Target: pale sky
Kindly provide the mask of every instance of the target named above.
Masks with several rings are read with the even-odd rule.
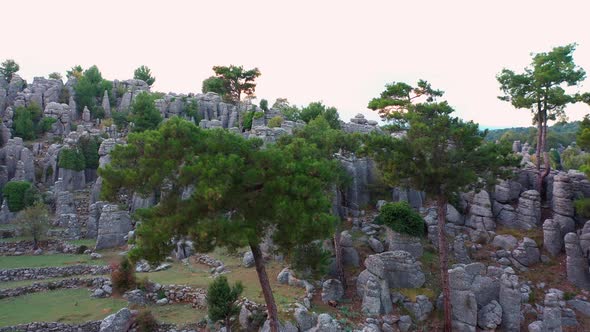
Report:
[[[96,63],[106,79],[132,79],[134,69],[142,64],[150,67],[157,78],[153,91],[200,92],[202,80],[212,75],[211,66],[232,64],[259,68],[263,75],[258,79],[257,96],[273,102],[276,97],[285,97],[298,106],[318,100],[337,107],[342,119],[347,120],[359,112],[378,120],[378,115],[366,108],[368,101],[380,93],[387,82],[398,81],[412,83],[421,78],[430,81],[434,87],[446,91],[445,97],[463,119],[478,121],[483,126],[505,127],[530,125],[530,111],[517,110],[496,98],[500,93],[495,75],[504,67],[521,71],[531,60],[530,53],[549,51],[552,47],[574,42],[579,44],[574,56],[576,63],[590,72],[590,6],[587,1],[472,1],[306,1],[183,1],[179,0],[157,1],[104,0],[100,1],[33,0],[23,1],[2,1],[2,31],[0,35],[0,60],[14,58],[21,66],[21,76],[28,80],[57,71],[65,75],[67,69],[77,64],[87,67]],[[567,109],[570,120],[579,119],[590,110],[586,104]],[[590,77],[582,89],[590,91]]]

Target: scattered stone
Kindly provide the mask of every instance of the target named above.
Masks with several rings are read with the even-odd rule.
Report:
[[[327,303],[331,301],[339,302],[344,295],[344,289],[342,284],[339,280],[335,279],[327,279],[322,285],[322,290],[321,297],[323,303]]]

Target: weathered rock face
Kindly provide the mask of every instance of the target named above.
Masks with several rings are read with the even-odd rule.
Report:
[[[519,197],[522,190],[522,185],[517,182],[509,180],[504,180],[506,181],[502,181],[495,186],[494,197],[495,201],[506,204],[512,202],[516,201]]]
[[[65,136],[70,133],[71,123],[71,117],[72,111],[69,105],[65,104],[61,104],[54,102],[50,102],[52,103],[48,103],[44,110],[44,117],[56,119],[56,122],[53,124],[50,132],[55,135],[61,136]]]
[[[570,177],[563,173],[560,173],[554,176],[552,195],[552,200],[553,220],[559,224],[561,229],[561,237],[568,233],[574,231],[575,227],[574,214],[574,203],[573,205],[574,193]]]
[[[471,263],[471,259],[469,255],[469,252],[465,243],[468,239],[468,236],[465,234],[459,234],[454,238],[453,243],[452,251],[456,261],[460,264],[467,264]]]
[[[548,253],[552,256],[558,255],[561,251],[563,247],[563,238],[560,227],[558,223],[551,219],[546,219],[543,225],[543,246]]]
[[[392,202],[398,202],[403,201],[408,202],[409,205],[415,209],[419,209],[422,207],[425,200],[425,193],[413,189],[400,187],[395,187],[392,192]]]
[[[567,233],[564,238],[566,254],[567,255],[566,264],[567,277],[570,282],[579,288],[590,289],[590,275],[588,263],[588,259],[583,254],[577,233]]]
[[[502,275],[501,280],[499,296],[499,302],[502,308],[502,313],[503,311],[501,328],[505,331],[519,331],[522,318],[520,309],[521,301],[521,294],[519,287],[518,276],[512,274],[506,273]]]
[[[390,251],[379,254],[371,255],[366,258],[365,263],[367,270],[379,278],[387,281],[390,288],[419,288],[425,283],[425,277],[418,262],[412,257],[409,252],[399,251]]]
[[[405,299],[402,304],[404,308],[410,312],[415,319],[415,320],[420,322],[427,319],[434,308],[433,304],[430,301],[427,296],[423,295],[417,295],[415,303],[409,300],[410,299]]]
[[[539,193],[535,190],[529,190],[522,193],[518,203],[517,214],[517,219],[514,227],[522,229],[531,229],[536,227],[540,225],[541,219],[541,202]]]
[[[93,239],[97,238],[98,234],[98,228],[100,218],[102,211],[102,209],[106,202],[98,201],[98,202],[91,204],[89,208],[88,219],[86,224],[87,228],[86,238],[90,238]]]
[[[59,168],[59,179],[63,182],[64,190],[72,191],[79,190],[83,189],[86,185],[86,179],[84,170],[80,171],[73,170],[71,169]]]
[[[370,199],[369,189],[370,185],[374,183],[375,179],[374,168],[373,162],[369,159],[365,158],[358,158],[353,155],[351,156],[338,155],[337,157],[340,162],[348,174],[352,177],[352,182],[344,194],[345,198],[346,206],[353,209],[358,210],[369,203]]]
[[[105,113],[105,118],[110,118],[111,116],[111,108],[108,93],[107,89],[106,91],[105,89],[101,105]]]
[[[34,172],[34,162],[32,154],[30,150],[24,146],[23,140],[17,137],[16,138],[8,140],[0,150],[0,164],[6,167],[4,174],[6,174],[6,180],[33,180],[35,175]]]
[[[389,251],[396,251],[398,250],[405,251],[411,254],[415,259],[419,259],[423,254],[423,248],[419,239],[414,237],[413,237],[393,231],[389,230],[387,232],[387,242]]]
[[[73,196],[71,192],[65,191],[58,191],[56,197],[56,219],[60,227],[64,227],[67,226],[67,223],[62,223],[61,216],[67,214],[74,214],[76,213]]]
[[[491,231],[495,230],[496,226],[493,218],[492,207],[489,195],[487,191],[482,190],[474,195],[471,203],[469,212],[466,217],[465,225],[476,230],[483,231]]]
[[[323,303],[327,303],[333,301],[337,302],[341,300],[344,295],[344,289],[342,284],[339,280],[335,279],[327,279],[322,285],[322,290],[321,297]]]
[[[449,271],[450,288],[452,312],[452,321],[453,331],[471,331],[475,332],[477,321],[477,303],[475,295],[470,287],[470,281],[472,278],[466,270],[464,266],[457,266]]]
[[[561,309],[559,303],[559,299],[556,293],[546,293],[544,302],[545,306],[543,310],[543,321],[544,331],[551,332],[562,332]]]
[[[425,281],[425,277],[421,270],[421,266],[408,252],[400,251],[388,251],[382,253],[369,256],[365,261],[365,266],[367,269],[362,272],[357,279],[357,291],[359,295],[363,300],[362,311],[369,315],[375,315],[392,312],[393,308],[389,289],[394,288],[417,288],[422,286]]]
[[[132,318],[133,316],[131,311],[127,308],[123,308],[116,313],[108,316],[104,319],[100,326],[100,332],[126,332],[131,326],[133,322]]]
[[[497,301],[493,300],[488,304],[481,309],[478,313],[478,326],[483,330],[494,330],[501,324],[502,320],[502,313],[503,313],[501,305]]]
[[[521,265],[525,267],[530,267],[540,262],[540,251],[535,241],[527,237],[524,237],[523,240],[519,241],[518,245],[512,252],[512,261],[514,265],[518,267]]]
[[[123,245],[127,242],[124,238],[132,229],[131,220],[128,212],[119,210],[118,205],[105,205],[100,216],[98,227],[98,233],[96,245],[96,250],[115,247]]]

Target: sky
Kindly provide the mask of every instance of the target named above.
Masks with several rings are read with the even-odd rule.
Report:
[[[0,59],[15,59],[21,66],[20,74],[27,80],[57,71],[62,73],[77,64],[87,67],[96,64],[107,79],[132,79],[134,68],[146,64],[156,77],[155,91],[185,93],[200,92],[202,80],[213,74],[211,68],[216,65],[242,65],[246,68],[258,67],[263,75],[257,80],[256,96],[273,102],[277,97],[286,97],[292,104],[303,105],[318,100],[337,108],[342,119],[347,120],[360,112],[370,119],[378,119],[378,114],[366,108],[368,100],[379,95],[386,83],[397,81],[412,83],[425,78],[436,88],[446,91],[444,98],[456,109],[458,117],[480,123],[484,127],[528,126],[532,123],[529,110],[517,110],[496,98],[500,93],[495,76],[504,68],[520,71],[531,62],[531,52],[547,52],[554,47],[576,42],[575,63],[590,72],[590,4],[586,1],[505,0],[489,1],[364,1],[332,0],[264,1],[103,0],[99,1],[29,0],[3,2],[2,29],[0,33]],[[577,120],[590,111],[588,105],[574,105],[566,110],[570,120]],[[590,91],[590,77],[581,89]]]

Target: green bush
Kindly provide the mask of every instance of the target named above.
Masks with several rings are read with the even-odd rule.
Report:
[[[259,119],[263,117],[264,115],[264,113],[262,112],[254,112],[253,117],[253,119]]]
[[[326,274],[330,263],[331,254],[322,247],[321,243],[314,243],[299,245],[295,247],[291,254],[290,261],[292,267],[300,276],[311,276],[317,279]]]
[[[130,120],[129,119],[129,112],[127,111],[116,111],[112,112],[112,118],[115,125],[117,126],[118,130],[125,129],[128,125]]]
[[[283,122],[283,118],[279,116],[274,116],[276,117],[271,118],[268,123],[268,127],[271,128],[279,127],[281,126]]]
[[[51,130],[52,125],[57,122],[57,119],[50,117],[44,117],[39,123],[38,128],[37,126],[39,134],[42,134],[47,132]]]
[[[383,206],[379,215],[376,219],[376,223],[388,226],[393,230],[400,233],[415,236],[424,236],[425,224],[421,216],[406,202],[397,202],[395,203],[388,203]]]
[[[244,130],[250,130],[252,127],[252,123],[254,115],[255,112],[247,112],[244,117],[243,123],[242,126]]]
[[[35,138],[34,126],[31,114],[25,107],[19,107],[15,110],[13,126],[14,130],[14,136],[20,137],[24,140],[30,140]]]
[[[266,112],[269,110],[268,107],[268,101],[265,99],[261,99],[260,102],[260,108]]]
[[[98,154],[98,150],[100,145],[96,137],[83,137],[79,139],[78,145],[82,154],[85,164],[85,168],[90,169],[97,169],[99,166],[99,160],[100,156]]]
[[[27,203],[31,203],[26,200],[27,191],[30,191],[31,183],[27,181],[11,181],[6,184],[2,190],[3,196],[7,201],[9,210],[12,212],[17,212],[23,209],[28,206]]]
[[[74,149],[67,148],[63,148],[59,153],[58,164],[60,168],[69,169],[77,171],[83,171],[86,167],[84,156],[82,153]]]
[[[145,92],[138,95],[131,106],[131,118],[134,124],[133,131],[135,132],[139,132],[147,130],[153,130],[157,128],[163,119],[154,102],[154,97],[148,93]]]
[[[576,214],[577,214],[587,219],[590,218],[590,198],[585,198],[583,199],[579,199],[574,202],[575,210]]]

